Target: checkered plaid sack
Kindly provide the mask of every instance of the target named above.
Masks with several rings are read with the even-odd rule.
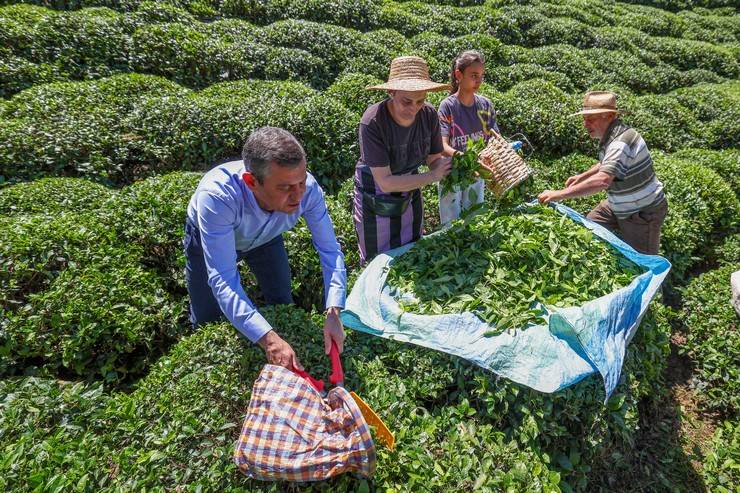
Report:
[[[255,382],[248,410],[234,456],[234,460],[241,471],[249,477],[264,480],[318,481],[346,472],[352,472],[369,478],[374,472],[376,465],[376,452],[369,428],[356,404],[348,392],[342,388],[331,389],[325,399],[304,379],[286,368],[273,365],[266,365]]]

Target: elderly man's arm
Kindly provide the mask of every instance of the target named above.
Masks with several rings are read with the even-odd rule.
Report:
[[[566,181],[565,188],[567,188],[584,180],[592,176],[596,173],[600,171],[601,163],[597,162],[588,170],[583,173],[569,177]]]
[[[253,343],[257,343],[264,349],[269,363],[287,367],[302,368],[292,348],[275,332],[271,326],[256,309],[243,289],[238,271],[233,225],[235,212],[227,201],[211,194],[204,194],[198,202],[198,223],[208,276],[208,283],[222,311],[237,330]]]
[[[312,236],[312,242],[319,256],[323,275],[325,292],[326,320],[324,326],[325,353],[329,354],[332,340],[336,343],[340,352],[342,352],[345,336],[342,324],[339,318],[340,310],[345,307],[346,291],[346,271],[343,254],[335,234],[332,222],[327,209],[322,190],[316,185],[307,191],[306,204],[304,211],[304,216]]]
[[[582,181],[560,190],[545,190],[537,196],[540,203],[545,204],[555,200],[561,200],[591,195],[602,191],[608,188],[614,178],[612,175],[601,171],[598,171]]]

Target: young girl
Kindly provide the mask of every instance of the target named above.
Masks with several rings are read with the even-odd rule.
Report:
[[[482,82],[484,74],[484,59],[481,53],[472,50],[463,52],[452,62],[450,95],[442,101],[438,110],[444,149],[443,154],[448,156],[465,151],[468,140],[482,138],[487,142],[493,131],[499,131],[496,121],[495,111],[490,100],[476,93]],[[441,223],[446,224],[460,216],[461,211],[476,203],[483,203],[484,181],[479,178],[476,182],[463,190],[456,190],[443,196],[441,182],[439,186],[439,206]]]

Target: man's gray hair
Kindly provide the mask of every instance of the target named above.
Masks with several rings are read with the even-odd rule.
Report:
[[[291,168],[300,165],[306,158],[304,149],[298,141],[291,133],[284,129],[276,127],[264,126],[251,133],[244,145],[242,152],[242,157],[246,169],[252,173],[261,184],[268,173],[270,163],[274,162],[279,166]]]

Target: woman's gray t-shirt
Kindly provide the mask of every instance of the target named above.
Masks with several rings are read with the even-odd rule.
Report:
[[[491,129],[499,132],[496,120],[496,113],[490,100],[485,97],[475,94],[473,105],[469,106],[462,104],[455,93],[444,99],[440,105],[439,110],[440,127],[442,136],[448,136],[450,144],[455,150],[465,151],[468,139],[484,138],[487,142]]]

